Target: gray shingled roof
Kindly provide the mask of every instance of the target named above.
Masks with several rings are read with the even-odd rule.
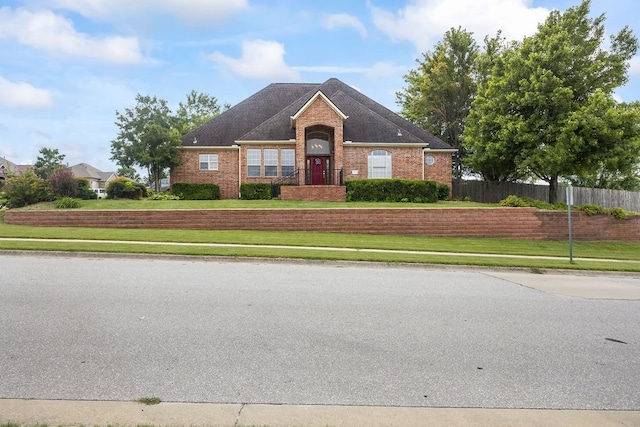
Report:
[[[23,172],[28,169],[33,169],[33,165],[22,165],[16,164],[3,157],[0,157],[0,165],[4,166],[3,170],[5,175],[10,171],[11,172],[19,172],[19,173]]]
[[[106,181],[112,176],[116,174],[113,172],[105,172],[101,171],[93,166],[85,163],[81,163],[70,167],[71,170],[74,176],[76,176],[91,179],[95,179],[101,181]]]
[[[291,119],[319,90],[323,94],[348,117],[344,124],[344,141],[375,143],[423,143],[433,149],[452,149],[449,145],[339,80],[332,78],[321,84],[279,83],[270,85],[196,129],[182,136],[183,146],[231,146],[237,141],[252,141],[287,140],[295,138],[295,130],[291,128]]]

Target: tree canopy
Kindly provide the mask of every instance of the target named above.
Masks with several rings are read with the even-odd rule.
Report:
[[[444,36],[442,41],[436,44],[433,52],[424,53],[422,60],[417,60],[418,67],[409,71],[404,77],[407,87],[396,94],[398,104],[402,107],[401,114],[405,117],[432,134],[439,137],[450,145],[459,150],[453,161],[454,176],[462,177],[462,159],[464,155],[460,140],[464,126],[464,122],[476,93],[476,83],[474,77],[474,71],[478,55],[478,47],[473,38],[473,34],[462,29],[451,28]]]
[[[570,8],[565,12],[553,11],[544,23],[539,25],[537,33],[508,49],[496,60],[486,85],[480,89],[467,119],[463,140],[468,151],[467,162],[470,167],[490,179],[508,180],[514,177],[532,176],[550,183],[550,201],[556,201],[558,177],[585,176],[594,173],[618,153],[637,153],[640,147],[637,110],[625,108],[614,101],[613,90],[627,82],[628,62],[638,51],[638,41],[627,26],[611,37],[609,49],[605,49],[604,14],[590,19],[590,0],[585,0],[579,6]]]
[[[62,163],[66,155],[60,153],[58,149],[53,149],[44,147],[39,150],[40,155],[38,156],[34,166],[34,171],[35,175],[42,179],[49,179],[54,172]]]
[[[196,128],[219,115],[223,109],[228,109],[229,105],[220,106],[216,98],[210,95],[192,90],[186,97],[186,103],[180,102],[176,113],[176,117],[179,123],[180,133],[184,134]]]
[[[173,114],[166,100],[148,95],[137,95],[135,108],[126,108],[123,113],[116,111],[116,125],[119,129],[118,135],[111,143],[111,159],[119,164],[119,175],[135,179],[137,177],[136,166],[143,168],[147,171],[150,183],[158,191],[160,187],[160,181],[165,175],[166,169],[177,166],[181,135],[187,132],[218,115],[221,109],[217,102],[216,98],[193,90],[187,96],[186,103],[179,102],[177,114]]]

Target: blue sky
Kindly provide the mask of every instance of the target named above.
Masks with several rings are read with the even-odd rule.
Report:
[[[136,93],[154,95],[167,100],[173,109],[193,89],[215,96],[222,103],[236,104],[272,82],[322,82],[334,76],[396,112],[395,93],[404,87],[403,75],[416,66],[415,60],[435,45],[449,28],[459,26],[473,32],[478,41],[500,29],[507,38],[517,40],[532,34],[552,9],[564,10],[581,2],[577,0],[331,0],[315,1],[275,0],[0,0],[0,155],[18,164],[34,163],[41,147],[58,148],[70,165],[86,162],[106,172],[118,169],[110,159],[110,142],[116,137],[115,112],[134,106]],[[640,38],[640,3],[636,0],[592,0],[592,15],[606,14],[606,31],[612,35],[628,24]],[[640,56],[631,61],[630,82],[615,94],[621,101],[640,100]]]

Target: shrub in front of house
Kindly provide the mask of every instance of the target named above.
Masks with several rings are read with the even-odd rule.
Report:
[[[68,197],[73,198],[77,196],[78,190],[78,182],[74,178],[73,174],[70,168],[62,166],[58,166],[49,178],[49,182],[52,190],[56,197],[61,198]]]
[[[17,208],[45,201],[52,201],[54,197],[48,182],[38,177],[30,168],[22,173],[12,177],[6,180],[3,190],[8,201],[7,205],[11,208]]]
[[[4,192],[0,192],[0,209],[6,207],[8,207],[9,203],[9,201]]]
[[[118,177],[109,183],[106,188],[107,198],[114,199],[118,199],[120,198],[137,200],[146,197],[147,191],[144,185],[123,177]]]
[[[180,197],[172,193],[167,191],[162,191],[164,192],[152,192],[149,197],[149,200],[158,200],[162,201],[173,200],[180,200]]]
[[[585,212],[588,216],[601,215],[605,214],[606,213],[605,208],[599,205],[591,204],[585,204],[580,206],[579,206],[575,209]]]
[[[88,200],[97,199],[97,193],[90,188],[89,180],[85,178],[79,177],[74,178],[77,183],[77,197],[83,200]]]
[[[557,202],[553,204],[543,201],[527,197],[522,198],[514,195],[511,195],[506,198],[500,201],[499,204],[500,206],[511,207],[532,207],[543,210],[566,210],[567,206],[564,202]]]
[[[384,179],[359,179],[355,180],[349,180],[345,182],[347,193],[347,201],[401,202],[428,203],[437,203],[438,197],[436,181],[426,180]]]
[[[441,201],[449,200],[450,198],[450,189],[448,185],[444,184],[438,184],[437,186],[437,190],[438,200],[443,200]]]
[[[70,197],[61,197],[63,198],[59,198],[54,202],[56,209],[66,209],[79,208],[81,204],[79,199]]]
[[[171,192],[179,197],[183,200],[220,200],[220,189],[217,184],[209,183],[173,183],[171,187]]]
[[[627,212],[623,209],[618,207],[616,208],[605,208],[599,205],[591,204],[584,204],[576,208],[577,210],[585,212],[588,216],[601,215],[611,215],[617,219],[624,219],[628,216]]]
[[[269,200],[272,198],[271,187],[271,183],[242,183],[240,189],[241,199],[246,200]]]

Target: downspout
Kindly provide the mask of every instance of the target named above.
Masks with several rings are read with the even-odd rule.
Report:
[[[429,151],[429,148],[424,148],[423,151],[422,159],[421,160],[422,178],[423,182],[425,179],[425,156],[428,149]]]

